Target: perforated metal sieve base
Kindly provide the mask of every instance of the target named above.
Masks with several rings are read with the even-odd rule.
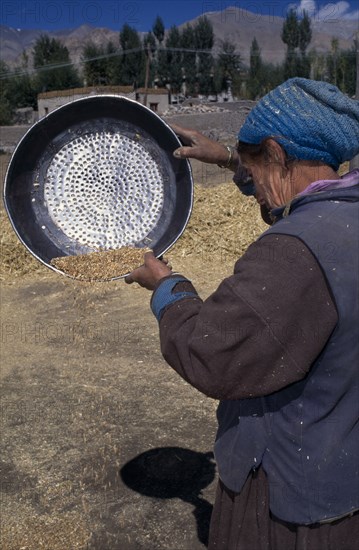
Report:
[[[10,220],[19,239],[36,258],[53,270],[52,258],[85,254],[98,250],[118,249],[122,247],[151,248],[157,257],[163,255],[179,238],[187,224],[193,204],[193,181],[189,161],[174,158],[173,151],[182,144],[172,129],[156,114],[146,107],[131,99],[112,95],[96,95],[72,101],[50,113],[33,125],[18,144],[9,164],[4,185],[4,202]]]
[[[44,196],[51,220],[72,240],[92,248],[111,249],[141,241],[157,225],[163,206],[163,185],[162,176],[155,161],[149,153],[141,144],[141,137],[136,141],[118,133],[97,132],[83,135],[64,145],[53,158],[48,167],[44,187]]]

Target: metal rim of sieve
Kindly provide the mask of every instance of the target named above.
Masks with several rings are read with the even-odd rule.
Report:
[[[165,121],[150,109],[130,98],[109,94],[101,94],[75,100],[56,109],[35,123],[26,133],[15,148],[6,172],[4,187],[4,204],[13,229],[21,242],[36,259],[54,271],[65,274],[50,263],[54,257],[82,254],[98,250],[108,250],[123,246],[150,247],[158,258],[170,249],[182,234],[189,220],[193,204],[193,178],[189,161],[173,157],[173,150],[181,145],[179,138]],[[124,278],[126,274],[113,277],[113,279]]]

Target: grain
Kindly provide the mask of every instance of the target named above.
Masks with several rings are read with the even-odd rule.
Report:
[[[76,279],[84,281],[104,281],[123,276],[131,272],[135,269],[143,264],[145,253],[151,250],[146,248],[122,247],[118,249],[94,252],[86,254],[71,256],[58,257],[51,260],[51,264],[57,269],[69,276]]]

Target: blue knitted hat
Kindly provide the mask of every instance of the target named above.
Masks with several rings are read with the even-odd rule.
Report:
[[[359,101],[348,98],[336,87],[329,83],[301,78],[292,78],[279,86],[262,98],[248,115],[238,135],[240,141],[253,144],[259,144],[263,139],[271,137],[277,141],[291,158],[321,161],[332,166],[337,169],[342,162],[352,159],[359,151]]]

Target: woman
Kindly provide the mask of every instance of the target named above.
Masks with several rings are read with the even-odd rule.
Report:
[[[159,322],[161,349],[166,361],[187,381],[206,395],[220,400],[215,455],[220,478],[211,523],[209,548],[225,550],[303,550],[355,550],[359,534],[359,435],[358,431],[359,383],[359,307],[358,303],[359,229],[359,170],[338,178],[338,166],[359,152],[359,105],[328,83],[293,78],[263,97],[249,115],[239,133],[237,151],[228,150],[196,133],[176,128],[191,147],[183,147],[173,153],[234,168],[243,165],[253,182],[256,199],[270,215],[272,225],[235,264],[234,271],[204,303],[187,277],[173,273],[166,263],[158,260],[150,253],[145,255],[145,263],[127,278],[153,291],[151,307]]]

